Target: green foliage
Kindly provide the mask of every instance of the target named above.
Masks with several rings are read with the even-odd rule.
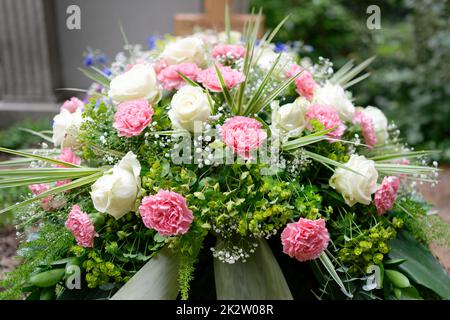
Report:
[[[0,293],[0,299],[21,299],[24,295],[21,289],[27,286],[30,276],[49,268],[51,264],[55,261],[65,257],[67,252],[73,244],[73,237],[64,226],[55,221],[54,223],[48,222],[40,228],[38,232],[32,235],[29,240],[21,244],[19,248],[19,254],[23,261],[14,271],[7,273],[4,279],[0,282],[0,286],[4,287],[6,290]]]
[[[398,268],[410,278],[413,281],[418,284],[426,287],[432,290],[444,299],[450,299],[450,276],[445,272],[436,259],[426,247],[416,241],[406,232],[401,232],[398,237],[390,242],[390,245],[392,249],[389,255],[394,259],[407,259],[404,263],[400,264]]]
[[[176,240],[170,244],[171,247],[175,247],[180,253],[180,261],[178,278],[179,290],[182,300],[186,300],[189,298],[190,282],[194,279],[193,274],[195,270],[194,264],[196,263],[198,255],[203,246],[203,241],[208,232],[208,228],[196,221],[191,226],[189,232]]]
[[[347,212],[343,214],[334,222],[332,222],[332,226],[336,235],[335,244],[337,248],[337,253],[340,260],[343,264],[349,268],[348,273],[356,275],[366,275],[368,267],[374,264],[380,264],[389,250],[388,242],[396,236],[396,229],[403,227],[403,222],[398,218],[394,217],[391,221],[383,217],[373,216],[374,212],[364,215]]]
[[[41,119],[39,120],[26,120],[17,122],[9,127],[0,131],[0,146],[3,147],[15,149],[21,149],[30,147],[43,140],[41,138],[23,131],[21,128],[31,129],[37,131],[49,130],[51,127],[49,119]],[[28,189],[25,187],[16,187],[12,188],[6,188],[0,189],[0,210],[6,208],[22,199],[24,194],[28,193]],[[13,213],[7,213],[9,214],[0,215],[0,229],[4,226],[13,223]]]
[[[18,149],[27,148],[32,146],[43,140],[36,136],[29,133],[23,131],[21,128],[32,129],[30,130],[38,131],[51,130],[51,123],[50,119],[45,119],[33,120],[29,119],[17,122],[5,129],[0,131],[0,139],[1,143],[0,146],[12,149]]]
[[[24,187],[16,187],[10,188],[0,189],[0,210],[4,208],[8,207],[19,201],[29,192],[28,188]],[[13,212],[9,212],[4,214],[0,215],[0,229],[7,225],[14,223],[14,216]]]

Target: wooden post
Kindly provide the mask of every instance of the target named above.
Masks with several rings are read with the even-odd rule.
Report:
[[[205,13],[195,14],[183,13],[175,14],[174,19],[174,31],[176,36],[183,36],[191,34],[197,28],[204,30],[211,29],[219,32],[225,30],[225,7],[227,3],[230,11],[231,30],[242,31],[246,21],[251,20],[260,19],[260,28],[258,34],[260,38],[263,34],[264,30],[263,26],[264,22],[264,16],[259,17],[246,14],[232,14],[233,4],[233,0],[204,0],[204,5]]]

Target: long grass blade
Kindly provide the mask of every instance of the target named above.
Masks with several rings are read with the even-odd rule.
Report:
[[[338,76],[339,77],[334,77],[332,78],[334,83],[341,84],[339,85],[344,86],[357,75],[370,65],[375,58],[375,56],[374,56],[365,60],[361,63],[355,67]]]
[[[183,78],[186,82],[187,83],[192,86],[197,87],[203,88],[199,85],[199,84],[195,82],[180,72],[178,71],[176,72],[180,75],[179,76]]]
[[[319,258],[319,259],[325,268],[333,279],[338,285],[343,293],[350,298],[354,297],[353,296],[345,287],[342,281],[336,271],[331,261],[325,252],[322,252]]]
[[[0,167],[4,167],[19,166],[28,165],[34,160],[32,159],[27,158],[23,159],[22,158],[18,159],[9,160],[1,162],[0,163]]]
[[[264,89],[268,83],[274,70],[278,64],[280,60],[281,56],[281,53],[280,53],[261,83],[257,90],[255,92],[250,100],[244,110],[244,114],[247,114],[247,110],[252,109],[254,104],[259,101],[264,91]]]
[[[350,81],[342,87],[345,89],[347,89],[352,86],[362,81],[367,78],[371,75],[370,73],[366,73]]]
[[[219,80],[223,95],[227,104],[228,104],[233,114],[237,114],[237,110],[235,109],[235,105],[232,98],[228,88],[226,85],[226,84],[220,71],[220,70],[216,64],[214,64],[215,69]]]
[[[228,1],[225,6],[225,26],[226,40],[228,44],[231,43],[231,35],[230,37],[231,32],[231,28],[230,15]]]
[[[67,184],[57,187],[53,188],[38,195],[34,197],[0,210],[0,215],[9,211],[14,210],[29,204],[33,202],[47,197],[55,194],[64,192],[65,191],[83,186],[91,183],[95,181],[102,176],[103,172],[97,172],[97,173],[75,180]]]
[[[98,83],[104,87],[107,88],[109,88],[110,82],[111,81],[102,74],[100,74],[94,71],[83,68],[78,68],[86,77]]]
[[[17,169],[18,168],[8,170],[4,169],[0,170],[0,178],[5,177],[19,177],[17,176],[26,177],[53,177],[51,176],[65,177],[70,178],[68,177],[81,176],[91,174],[104,171],[102,169],[94,168],[24,168],[26,169],[21,168]]]
[[[28,153],[10,149],[2,147],[0,147],[0,152],[3,152],[29,158],[46,162],[59,165],[63,165],[64,167],[75,168],[81,168],[81,166],[70,163],[55,159],[35,154]]]
[[[274,100],[290,85],[294,82],[297,77],[304,71],[302,70],[293,76],[276,87],[270,95],[259,105],[255,104],[254,108],[250,109],[252,110],[247,109],[246,115],[259,112],[269,105]]]
[[[420,151],[411,151],[395,153],[380,155],[369,157],[369,159],[370,159],[377,162],[381,161],[385,161],[398,159],[411,158],[416,158],[424,156],[428,156],[440,152],[440,150],[422,150]]]
[[[303,150],[304,154],[309,157],[318,162],[325,165],[325,164],[351,171],[352,172],[358,175],[362,175],[362,174],[348,167],[343,164],[336,161],[320,155],[313,152],[307,150]]]
[[[48,142],[53,143],[53,139],[50,137],[40,132],[35,131],[30,129],[24,128],[19,128],[19,130],[26,132],[39,137]]]

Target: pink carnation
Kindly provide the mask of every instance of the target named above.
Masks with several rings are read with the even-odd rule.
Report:
[[[81,211],[80,207],[78,205],[74,205],[71,210],[65,223],[66,228],[71,231],[77,242],[77,244],[83,247],[93,247],[94,241],[96,234],[94,225],[87,214]]]
[[[310,120],[315,119],[319,121],[326,129],[337,128],[327,134],[328,135],[335,138],[340,138],[344,132],[346,128],[340,119],[338,112],[334,108],[326,106],[315,104],[310,107],[307,112],[306,118]],[[309,125],[309,130],[313,126]]]
[[[226,120],[220,130],[221,138],[227,146],[233,149],[235,153],[249,160],[251,151],[259,148],[260,146],[267,137],[266,132],[260,128],[262,128],[262,124],[256,120],[252,118],[240,116],[236,116]]]
[[[77,111],[77,109],[82,108],[84,107],[84,103],[82,101],[75,97],[73,97],[68,100],[65,101],[61,107],[61,111],[63,109],[65,109],[71,113],[73,113]]]
[[[53,196],[51,195],[47,197],[46,197],[41,200],[41,207],[46,211],[56,210],[57,209],[64,205],[65,201],[64,199],[59,199],[55,200]],[[51,187],[47,184],[34,184],[28,186],[31,192],[36,196],[41,194],[44,192],[48,191]]]
[[[376,145],[377,141],[376,135],[372,119],[366,116],[361,112],[356,112],[353,117],[353,120],[352,120],[354,124],[359,124],[364,138],[365,144],[371,149]]]
[[[152,64],[152,65],[154,69],[156,74],[159,75],[159,73],[163,70],[168,67],[169,64],[168,64],[166,60],[162,59]]]
[[[237,45],[229,45],[219,44],[221,45],[217,45],[213,48],[212,53],[213,58],[225,58],[236,59],[243,58],[245,54],[245,49],[243,46]]]
[[[393,176],[387,176],[389,177],[384,177],[382,182],[375,193],[374,199],[375,207],[376,205],[378,215],[382,215],[391,209],[393,205],[396,200],[399,187],[400,183],[400,178]]]
[[[73,152],[71,148],[64,148],[61,150],[61,154],[57,157],[57,161],[58,160],[73,164],[78,165],[81,163],[81,159]],[[70,178],[65,180],[57,181],[55,186],[61,186],[69,183],[71,182]],[[57,165],[57,167],[64,168],[66,167],[63,165]]]
[[[63,161],[69,163],[77,165],[80,165],[81,161],[81,159],[73,152],[71,148],[67,148],[67,147],[62,149],[60,154],[57,158],[57,160]],[[65,166],[63,165],[56,165],[61,168],[65,168]]]
[[[40,194],[44,192],[49,190],[50,188],[48,184],[33,184],[28,186],[30,190],[35,196]]]
[[[196,64],[192,63],[180,63],[182,64],[172,65],[167,67],[161,70],[158,74],[157,78],[161,82],[162,86],[165,90],[172,90],[181,88],[182,86],[186,84],[185,80],[177,73],[179,72],[188,78],[194,81],[197,81],[197,78],[201,70]]]
[[[281,235],[281,239],[283,247],[283,252],[287,254],[291,257],[295,257],[298,261],[306,261],[318,258],[323,251],[327,248],[329,241],[329,234],[325,224],[325,219],[312,220],[301,218],[297,223],[289,223],[283,231]]]
[[[154,229],[161,235],[170,236],[182,234],[187,232],[194,218],[192,211],[188,208],[186,199],[178,193],[164,190],[159,190],[159,192],[155,195],[144,197],[139,208],[140,213],[142,217],[145,226],[149,228]]]
[[[119,131],[119,136],[132,137],[140,134],[148,125],[152,121],[153,109],[147,100],[141,99],[137,100],[123,102],[119,105],[115,117],[113,126]]]
[[[290,78],[294,76],[299,72],[303,70],[297,77],[295,81],[296,88],[298,93],[310,101],[312,100],[314,94],[314,90],[317,85],[310,72],[302,69],[299,65],[293,64],[286,72],[286,76]]]
[[[204,87],[205,87],[211,91],[216,92],[221,92],[222,90],[218,76],[216,70],[214,66],[213,66],[205,70],[204,70],[199,74],[198,79],[199,82],[203,83]],[[245,76],[242,72],[235,70],[227,66],[217,65],[223,78],[225,84],[228,89],[232,88],[241,83],[245,80]]]

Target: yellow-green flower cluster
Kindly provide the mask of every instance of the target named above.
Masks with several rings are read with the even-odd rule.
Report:
[[[338,251],[338,256],[345,266],[349,267],[349,272],[353,274],[358,274],[362,275],[366,274],[368,266],[375,264],[380,264],[383,260],[384,256],[389,252],[388,242],[396,236],[396,229],[403,227],[403,220],[396,218],[394,218],[391,225],[387,225],[380,223],[369,229],[365,230],[356,237],[346,242],[344,247]]]
[[[93,288],[104,285],[114,282],[117,283],[126,282],[129,278],[128,276],[124,276],[121,268],[111,262],[104,261],[95,251],[91,251],[88,255],[88,259],[83,262],[83,267],[86,271],[85,279],[89,288]]]

